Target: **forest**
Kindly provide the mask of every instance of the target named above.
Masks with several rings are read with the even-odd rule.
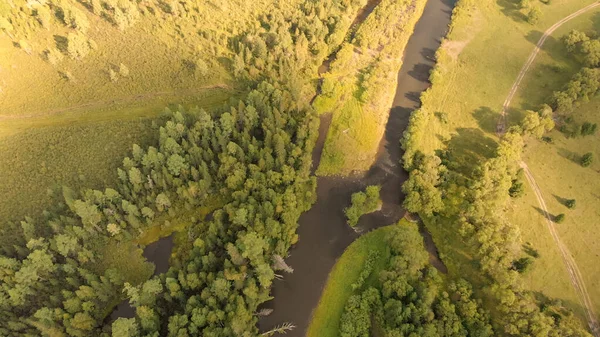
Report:
[[[341,42],[350,17],[362,4],[358,2],[315,3],[308,0],[298,7],[282,6],[259,18],[259,23],[222,40],[234,55],[231,66],[233,75],[247,87],[245,96],[213,110],[179,108],[168,113],[157,132],[157,143],[148,145],[134,145],[117,172],[118,184],[100,189],[58,189],[53,204],[41,214],[10,223],[1,228],[2,293],[0,334],[27,336],[79,336],[102,335],[125,336],[257,336],[257,307],[269,298],[270,286],[281,271],[280,263],[296,239],[297,217],[314,202],[315,179],[309,176],[318,120],[308,102],[312,93],[308,80],[322,59]],[[97,270],[103,246],[114,243],[125,246],[153,226],[169,229],[171,219],[183,219],[188,222],[184,237],[173,255],[169,272],[138,284],[127,283],[119,269]],[[34,8],[21,4],[2,8],[2,30],[11,38],[45,26],[47,15],[58,15],[73,31],[68,36],[66,54],[75,59],[84,59],[95,44],[85,36],[88,16],[78,3],[66,1],[37,2]],[[140,15],[164,13],[184,17],[189,10],[178,2],[154,2],[139,4],[135,2],[92,1],[81,3],[92,13],[124,30],[135,24]],[[106,316],[121,298],[125,294],[136,311],[136,318],[106,322]],[[197,218],[200,207],[217,204],[209,219]],[[119,66],[113,76],[127,76],[127,66]],[[46,54],[49,60],[61,59],[51,48]],[[28,49],[24,40],[16,44],[19,48]]]
[[[0,75],[5,73],[0,92],[0,138],[7,145],[29,137],[27,146],[10,150],[21,155],[5,157],[7,195],[0,222],[0,336],[112,336],[116,337],[167,336],[268,336],[292,331],[293,323],[283,323],[266,332],[258,328],[264,304],[273,299],[272,286],[295,270],[286,264],[291,248],[299,242],[298,220],[318,199],[313,155],[323,114],[334,114],[317,173],[323,176],[367,171],[373,162],[385,128],[403,50],[426,3],[421,0],[383,0],[357,25],[356,18],[367,5],[367,0],[221,1],[179,0],[8,0],[0,3]],[[519,163],[531,138],[551,144],[554,127],[570,138],[595,135],[598,124],[570,116],[574,110],[593,99],[600,90],[600,41],[594,33],[573,30],[560,41],[581,69],[540,106],[531,107],[497,139],[482,138],[476,150],[464,151],[463,129],[447,131],[458,124],[436,100],[449,97],[438,93],[457,57],[444,48],[438,50],[430,88],[420,96],[421,108],[413,111],[401,141],[402,166],[409,176],[402,186],[404,208],[416,221],[388,224],[379,249],[369,250],[348,290],[336,331],[339,336],[510,336],[591,337],[574,310],[561,302],[526,288],[523,277],[540,257],[535,246],[522,244],[520,228],[505,214],[525,193],[525,174]],[[28,130],[28,120],[43,127],[64,127],[80,148],[55,150],[78,152],[66,162],[84,162],[90,166],[68,172],[69,179],[56,179],[70,167],[45,165],[63,158],[33,158],[49,143],[41,131]],[[354,230],[362,215],[383,211],[382,186],[374,184],[348,196],[348,207],[335,210]],[[141,247],[175,232],[168,272],[152,276],[153,266],[141,256]],[[452,13],[448,42],[468,20],[476,20],[484,9],[474,0],[459,0]],[[114,163],[96,172],[90,134],[102,129],[108,120],[114,129],[97,161],[110,157]],[[545,7],[552,3],[514,2],[523,26],[544,23]],[[431,230],[449,272],[438,270],[431,263],[421,230]],[[134,317],[109,318],[115,307],[125,299],[135,311]],[[583,168],[594,164],[594,153],[589,150],[578,161]],[[90,129],[83,134],[70,124],[88,118]],[[17,177],[24,162],[32,163],[31,178]],[[564,201],[569,210],[581,205],[573,198]],[[563,212],[552,218],[557,224],[569,219]]]

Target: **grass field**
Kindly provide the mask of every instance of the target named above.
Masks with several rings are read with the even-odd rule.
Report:
[[[376,230],[362,236],[350,245],[336,263],[330,274],[320,299],[319,303],[313,312],[310,324],[307,333],[307,337],[335,337],[339,335],[340,320],[345,306],[348,299],[353,293],[351,286],[358,278],[362,270],[370,251],[377,251],[379,254],[372,273],[366,283],[366,286],[378,282],[378,273],[385,268],[390,255],[389,249],[386,244],[385,237],[393,227],[387,226]],[[401,224],[407,220],[401,220]]]
[[[362,24],[355,28],[357,36],[363,35],[383,36],[375,45],[365,46],[353,39],[351,44],[345,44],[337,54],[329,72],[323,75],[322,94],[317,97],[313,105],[319,113],[333,112],[333,116],[318,169],[317,175],[348,175],[354,172],[363,172],[368,170],[374,162],[387,121],[397,82],[397,74],[402,64],[402,54],[416,23],[421,16],[426,1],[415,0],[401,4],[385,1],[378,5]]]
[[[432,116],[425,127],[427,131],[419,142],[420,148],[426,152],[447,147],[458,161],[461,168],[467,172],[492,155],[497,144],[496,127],[504,101],[520,70],[543,31],[559,20],[594,1],[556,0],[547,5],[533,1],[542,11],[542,17],[535,26],[525,22],[525,15],[518,10],[516,1],[501,0],[492,2],[471,2],[470,10],[457,14],[448,38],[444,43],[438,58],[438,69],[434,77],[431,89],[422,97],[424,110]],[[542,255],[524,277],[530,289],[562,300],[573,309],[582,314],[557,248],[541,221],[542,217],[538,212],[525,215],[520,219],[510,218],[521,227],[523,244],[529,240]],[[445,262],[448,266],[451,274],[460,275],[471,275],[472,267],[469,255],[460,249],[461,244],[457,235],[449,235],[443,225],[429,224],[430,230]],[[598,17],[591,13],[565,25],[557,34],[581,24],[587,25]],[[548,77],[546,91],[529,96],[539,95],[538,100],[528,98],[529,104],[537,105],[550,89],[551,83],[555,83],[558,73],[554,79]],[[527,210],[534,210],[535,198],[530,190],[519,202],[527,203]],[[574,65],[566,61],[560,75],[567,78]],[[516,111],[509,115],[511,121],[521,120]],[[556,41],[550,38],[548,46],[557,45]],[[523,90],[529,90],[526,80],[522,86]],[[447,115],[447,119],[434,117],[441,114]],[[532,74],[541,71],[533,69]],[[587,274],[589,279],[595,274]]]
[[[597,208],[599,196],[600,182],[598,175],[600,164],[596,161],[590,167],[584,168],[579,163],[580,157],[587,152],[592,152],[597,157],[600,153],[600,143],[598,135],[574,138],[568,138],[557,129],[548,134],[553,140],[553,145],[532,139],[528,141],[523,160],[528,164],[538,183],[551,213],[555,215],[562,213],[566,214],[566,222],[557,225],[560,237],[574,257],[584,277],[585,284],[594,302],[596,312],[600,312],[600,267],[597,263],[600,253],[600,247],[597,243],[600,238],[600,228],[597,224],[600,213]],[[568,23],[553,34],[525,79],[511,107],[511,120],[517,120],[524,110],[534,108],[548,101],[554,90],[559,90],[581,66],[569,58],[560,38],[571,30],[594,31],[600,28],[600,10],[595,10]],[[532,191],[528,190],[525,198],[513,201],[511,216],[515,223],[529,224],[521,227],[524,240],[531,242],[534,246],[545,247],[555,245],[547,231],[545,221],[538,209],[538,204]],[[547,256],[543,256],[527,278],[532,289],[541,290],[556,297],[569,290],[568,280],[558,277],[557,272],[559,257],[545,248]],[[576,109],[571,116],[578,123],[587,122],[600,123],[600,99],[596,98]],[[574,210],[569,209],[564,205],[565,199],[576,199],[577,204]]]
[[[0,193],[5,197],[0,206],[0,222],[20,220],[26,215],[36,216],[51,202],[45,191],[55,186],[66,185],[75,189],[83,187],[96,188],[114,185],[117,167],[130,150],[133,143],[147,145],[155,141],[156,129],[151,127],[153,120],[158,121],[165,107],[176,108],[179,104],[188,107],[198,106],[207,109],[220,105],[239,94],[229,75],[227,58],[214,55],[227,55],[227,50],[214,36],[214,31],[242,29],[252,16],[265,9],[270,1],[261,1],[243,13],[225,16],[209,15],[208,10],[194,15],[205,18],[197,23],[163,14],[157,17],[145,12],[133,26],[123,31],[91,12],[78,1],[65,1],[86,16],[90,27],[85,33],[98,47],[81,59],[73,59],[66,55],[53,65],[41,56],[46,48],[58,47],[59,41],[74,30],[63,25],[58,18],[52,18],[47,29],[33,25],[16,30],[11,34],[0,33],[0,149],[4,155],[0,158]],[[111,79],[108,72],[123,63],[128,69],[128,74]],[[18,48],[17,42],[25,38],[31,50]],[[10,15],[10,6],[1,5],[0,15]],[[228,2],[211,9],[218,12],[226,10]],[[204,63],[206,68],[199,70],[197,65]],[[71,74],[68,80],[64,73]]]

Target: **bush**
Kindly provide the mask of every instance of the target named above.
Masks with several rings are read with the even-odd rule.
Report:
[[[515,270],[520,273],[523,273],[528,270],[533,261],[530,257],[524,257],[514,261],[513,260],[512,269]]]
[[[597,128],[597,124],[596,123],[592,123],[586,122],[581,126],[581,135],[583,136],[590,135],[594,135],[596,132]]]
[[[559,224],[564,222],[565,218],[565,214],[561,213],[562,214],[559,214],[554,217],[554,221],[555,223],[559,223]]]
[[[590,166],[593,161],[593,154],[589,152],[585,154],[582,157],[580,162],[583,167],[587,167]]]
[[[352,227],[356,226],[360,217],[365,214],[373,212],[378,209],[379,203],[379,197],[380,187],[373,185],[366,188],[365,192],[360,192],[354,193],[351,197],[352,202],[350,207],[343,210],[348,220],[348,224]]]
[[[368,277],[372,274],[376,260],[380,257],[378,251],[371,250],[373,251],[369,251],[367,258],[358,279],[351,285],[352,290],[356,290],[361,288],[364,284]]]
[[[576,206],[576,200],[574,199],[569,199],[565,202],[565,206],[569,208],[570,209],[574,209]]]
[[[528,11],[527,18],[528,23],[529,23],[533,25],[538,23],[541,17],[542,12],[541,11],[538,7],[533,7]]]
[[[510,187],[509,192],[510,197],[515,198],[517,198],[523,196],[525,191],[524,188],[524,184],[521,182],[517,180],[513,180],[512,186]]]

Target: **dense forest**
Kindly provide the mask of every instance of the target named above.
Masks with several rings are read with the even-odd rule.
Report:
[[[291,244],[296,242],[297,219],[314,201],[315,179],[309,176],[318,120],[309,104],[315,88],[307,80],[316,73],[316,66],[343,40],[352,16],[365,3],[346,1],[323,3],[306,1],[298,7],[276,6],[248,30],[220,38],[233,55],[230,71],[249,88],[245,97],[213,111],[191,109],[172,112],[158,131],[158,143],[145,147],[134,145],[118,172],[119,184],[102,190],[85,189],[77,192],[64,187],[55,204],[40,217],[28,218],[1,228],[1,273],[0,334],[28,336],[46,335],[183,336],[253,336],[257,334],[257,306],[268,299],[272,280],[286,267],[283,261]],[[169,227],[171,218],[189,221],[185,241],[178,245],[168,273],[137,285],[126,283],[119,270],[109,268],[99,274],[91,268],[101,257],[99,248],[111,242],[124,243],[134,240],[152,226]],[[65,53],[80,60],[95,44],[85,37],[86,17],[68,1],[44,1],[31,5],[13,5],[0,21],[2,29],[11,36],[25,35],[42,28],[49,13],[59,17],[74,30],[67,38]],[[180,2],[105,1],[82,2],[89,11],[123,29],[135,24],[139,15],[164,14],[185,17],[190,8]],[[137,317],[105,323],[106,316],[124,293],[135,308]],[[208,204],[218,204],[209,220],[198,219],[199,209]],[[45,57],[59,59],[58,53],[50,48]],[[28,48],[24,40],[18,47]],[[118,73],[127,73],[123,66]]]
[[[489,313],[482,308],[481,303],[473,298],[472,286],[464,279],[446,282],[436,269],[427,263],[429,257],[424,247],[423,240],[416,224],[411,223],[405,225],[399,224],[395,226],[386,239],[391,255],[386,268],[378,276],[378,287],[365,287],[362,283],[355,286],[361,290],[348,299],[341,322],[340,331],[341,337],[370,336],[370,331],[381,331],[387,336],[484,336],[496,336],[489,322]],[[367,260],[364,270],[369,271],[369,266],[373,261]],[[363,276],[361,273],[361,281],[370,275]]]

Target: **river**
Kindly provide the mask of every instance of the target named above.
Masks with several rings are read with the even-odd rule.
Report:
[[[401,205],[403,198],[401,186],[408,176],[399,163],[402,154],[399,144],[400,139],[407,126],[410,113],[420,106],[419,95],[430,85],[428,81],[429,73],[433,67],[435,53],[447,31],[453,7],[454,0],[429,0],[422,16],[418,22],[405,50],[403,65],[398,75],[398,85],[383,139],[381,141],[377,160],[371,169],[362,177],[319,177],[317,188],[317,203],[299,218],[299,241],[290,251],[290,256],[286,261],[294,270],[294,274],[285,274],[283,280],[275,280],[271,295],[275,298],[263,306],[275,310],[268,316],[259,321],[260,330],[265,331],[285,322],[293,323],[297,327],[284,336],[299,337],[305,336],[311,317],[311,313],[317,304],[330,270],[349,244],[353,242],[359,235],[346,224],[343,209],[348,206],[351,194],[374,184],[382,186],[381,193],[383,204],[381,211],[361,217],[358,226],[363,232],[395,223],[406,213]],[[332,115],[323,115],[318,140],[313,153],[313,166],[317,168]],[[432,262],[438,269],[445,270],[445,266],[437,259],[435,247],[426,230],[421,229],[428,250],[432,256]]]

